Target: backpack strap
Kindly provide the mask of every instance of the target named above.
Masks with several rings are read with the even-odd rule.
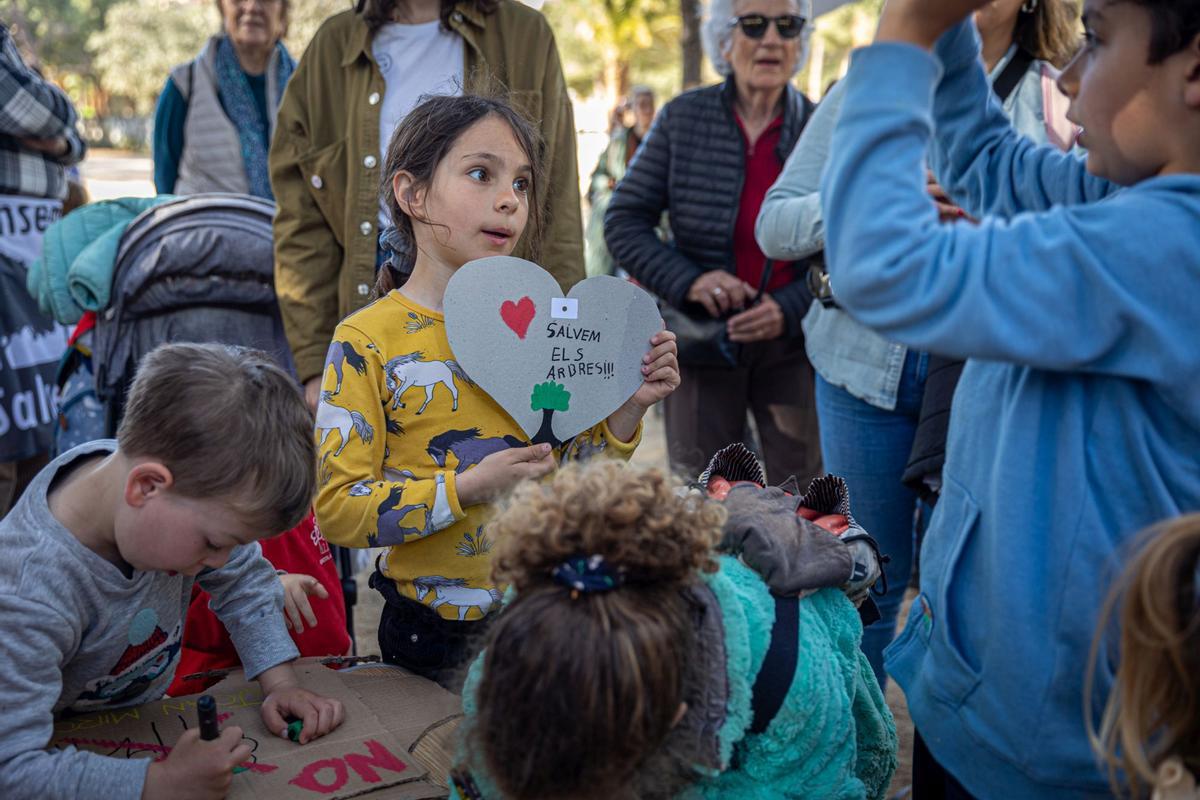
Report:
[[[1002,71],[993,84],[992,88],[1001,103],[1005,102],[1011,95],[1028,69],[1035,60],[1032,54],[1022,48],[1018,47],[1014,53],[1012,58]]]
[[[775,603],[775,619],[772,627],[770,645],[752,689],[752,700],[753,720],[749,730],[756,734],[763,733],[780,709],[790,689],[794,679],[798,656],[799,598],[795,596],[784,597],[773,595]]]

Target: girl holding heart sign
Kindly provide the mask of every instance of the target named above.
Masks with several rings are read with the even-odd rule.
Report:
[[[317,428],[321,480],[316,502],[317,519],[328,541],[350,547],[391,546],[370,583],[386,598],[379,633],[383,658],[450,686],[467,654],[467,643],[498,604],[499,590],[492,579],[486,524],[493,499],[526,479],[544,477],[564,461],[602,452],[627,459],[638,444],[644,412],[680,385],[674,334],[657,332],[642,360],[643,383],[626,403],[598,424],[559,446],[532,444],[517,423],[458,365],[447,340],[443,311],[444,291],[453,274],[468,261],[511,253],[527,229],[535,254],[543,225],[536,197],[543,174],[537,130],[504,101],[468,95],[431,97],[411,111],[390,140],[385,167],[384,200],[398,233],[417,253],[411,274],[402,284],[390,265],[379,272],[378,301],[345,319],[336,330],[324,376]]]

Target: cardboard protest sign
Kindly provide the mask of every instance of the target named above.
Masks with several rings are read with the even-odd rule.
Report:
[[[642,356],[649,350],[651,337],[661,328],[661,316],[651,296],[630,282],[607,276],[595,276],[575,285],[565,297],[554,277],[534,263],[513,257],[499,256],[471,261],[460,268],[449,281],[443,301],[448,341],[459,364],[518,424],[534,442],[564,442],[606,418],[634,394],[642,382]]]
[[[243,740],[255,749],[233,781],[230,800],[325,798],[385,798],[402,800],[446,797],[446,780],[455,746],[454,732],[461,717],[461,699],[432,682],[398,668],[381,666],[336,672],[311,659],[296,663],[305,688],[343,701],[346,713],[345,722],[329,735],[303,745],[280,738],[266,729],[259,714],[263,698],[257,682],[250,683],[237,671],[207,692],[216,698],[221,726],[237,725],[243,729]],[[165,758],[184,730],[197,726],[196,695],[64,718],[56,723],[51,747],[74,747],[118,758]]]

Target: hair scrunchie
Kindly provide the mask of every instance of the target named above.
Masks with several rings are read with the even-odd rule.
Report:
[[[624,582],[624,577],[621,571],[610,566],[601,554],[587,556],[572,556],[552,570],[552,577],[555,582],[570,589],[573,597],[580,593],[584,594],[610,591],[620,587]]]

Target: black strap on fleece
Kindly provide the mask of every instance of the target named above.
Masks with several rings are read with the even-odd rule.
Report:
[[[799,597],[785,597],[773,595],[775,603],[775,619],[772,627],[770,644],[761,669],[752,688],[752,700],[753,720],[749,731],[756,734],[764,732],[781,707],[793,683],[798,657]]]
[[[1014,53],[1012,58],[994,82],[992,88],[1001,103],[1005,102],[1012,93],[1034,60],[1034,56],[1019,46]]]

